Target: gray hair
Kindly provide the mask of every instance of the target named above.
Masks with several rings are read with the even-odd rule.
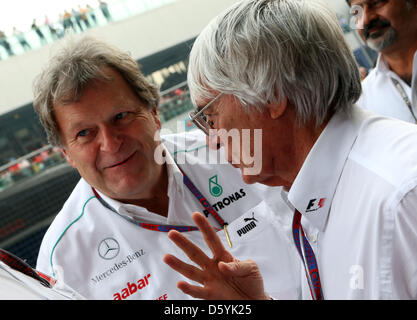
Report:
[[[321,125],[329,114],[337,110],[350,110],[353,103],[357,101],[361,93],[361,86],[358,66],[350,49],[344,38],[336,16],[330,9],[316,1],[308,0],[244,0],[235,4],[210,22],[197,38],[191,51],[188,74],[188,82],[191,94],[191,98],[194,103],[199,99],[211,99],[214,95],[213,90],[234,95],[248,112],[252,107],[260,109],[270,102],[278,102],[285,97],[295,106],[299,122],[303,123],[314,118],[316,125]]]
[[[132,90],[144,104],[147,108],[152,109],[157,108],[159,101],[159,91],[157,87],[147,81],[141,72],[137,63],[129,54],[121,51],[105,43],[90,37],[75,38],[69,39],[61,49],[50,60],[47,66],[35,80],[33,88],[34,92],[34,100],[33,105],[46,132],[49,143],[56,146],[63,146],[59,131],[59,127],[54,116],[54,107],[58,104],[65,104],[77,101],[80,97],[86,85],[95,80],[108,81],[112,80],[103,72],[103,67],[110,67],[119,72],[128,83]]]

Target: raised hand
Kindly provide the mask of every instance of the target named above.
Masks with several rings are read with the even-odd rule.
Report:
[[[195,298],[214,300],[221,300],[232,299],[236,300],[247,299],[253,300],[258,299],[268,299],[268,297],[264,292],[263,280],[258,267],[253,260],[240,261],[234,258],[224,247],[220,239],[206,218],[200,213],[197,212],[192,215],[193,219],[203,235],[205,241],[213,254],[213,258],[209,258],[200,248],[195,245],[182,234],[174,230],[169,232],[168,236],[177,246],[183,250],[190,259],[201,268],[188,264],[169,254],[164,256],[163,261],[172,268],[186,277],[203,285],[204,286],[192,285],[184,281],[180,281],[177,285],[180,290],[189,295]]]

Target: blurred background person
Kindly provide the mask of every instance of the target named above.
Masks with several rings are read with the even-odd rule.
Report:
[[[47,43],[47,41],[43,33],[40,29],[36,22],[36,18],[35,20],[34,18],[31,27],[31,29],[35,31],[38,36],[41,43],[43,45]]]
[[[370,48],[377,51],[379,55],[376,66],[362,83],[363,93],[357,104],[362,107],[383,115],[396,118],[413,123],[417,122],[417,38],[417,0],[409,0],[371,1],[367,0],[347,0],[348,4],[357,12],[357,18],[358,32],[361,37]]]
[[[16,38],[24,50],[25,51],[30,50],[31,48],[31,47],[26,40],[25,35],[15,27],[13,27],[13,34]]]
[[[6,36],[4,32],[0,30],[0,46],[1,46],[7,51],[8,55],[13,56],[14,54],[14,53],[11,48],[10,44],[6,38]]]

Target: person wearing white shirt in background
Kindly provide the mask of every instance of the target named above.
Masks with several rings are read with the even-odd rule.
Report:
[[[357,17],[355,17],[359,34],[369,47],[380,53],[375,67],[362,83],[363,93],[357,104],[362,107],[382,115],[396,118],[413,123],[417,123],[417,0],[346,0]]]
[[[42,241],[37,262],[37,270],[64,282],[88,299],[110,299],[114,300],[137,299],[190,299],[176,288],[176,283],[183,277],[161,262],[165,252],[180,253],[167,237],[167,231],[173,228],[181,230],[191,239],[205,243],[190,216],[195,211],[206,212],[213,226],[218,229],[222,240],[237,257],[252,257],[258,261],[269,282],[265,289],[272,295],[284,299],[297,299],[300,294],[300,285],[296,272],[300,266],[295,251],[290,247],[291,213],[277,194],[277,190],[260,185],[247,186],[242,180],[240,171],[222,159],[222,150],[207,150],[205,135],[199,131],[178,134],[160,135],[161,123],[158,116],[159,93],[155,85],[146,80],[135,60],[126,52],[90,37],[70,39],[54,54],[46,67],[36,80],[34,105],[52,145],[61,147],[69,163],[76,168],[82,177],[47,231]],[[273,251],[274,255],[265,254]]]
[[[300,273],[303,299],[417,299],[417,169],[417,125],[381,116],[358,107],[354,104],[361,94],[360,76],[355,60],[338,24],[335,14],[320,1],[304,0],[243,0],[230,7],[210,22],[196,39],[191,50],[188,74],[188,83],[192,100],[199,108],[193,119],[208,129],[210,141],[218,139],[224,144],[228,143],[220,131],[260,128],[263,130],[262,169],[258,175],[245,175],[245,169],[250,166],[241,161],[239,165],[245,182],[284,187],[282,197],[294,211],[293,228],[293,246],[297,248],[305,269]],[[201,268],[196,268],[169,254],[164,257],[165,263],[199,284],[195,285],[182,281],[176,285],[186,293],[201,298],[228,297],[238,299],[262,299],[268,297],[264,292],[261,274],[253,261],[240,261],[224,248],[210,228],[206,226],[204,217],[196,213],[193,217],[203,231],[213,253],[213,258],[208,257],[194,245],[175,231],[170,231],[169,236]],[[219,97],[208,109],[202,107],[214,97]],[[228,160],[234,155],[228,152]],[[207,118],[200,118],[202,112]]]

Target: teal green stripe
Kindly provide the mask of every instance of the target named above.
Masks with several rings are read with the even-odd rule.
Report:
[[[191,152],[199,149],[206,148],[207,146],[207,144],[191,149],[180,150],[173,153],[174,157],[177,153],[184,152]]]
[[[84,213],[85,207],[90,200],[94,198],[96,198],[96,196],[92,196],[87,200],[86,201],[83,206],[82,211],[79,217],[78,217],[69,224],[62,233],[59,237],[52,249],[50,257],[50,264],[52,272],[53,277],[55,277],[52,260],[53,253],[56,247],[61,239],[69,228],[82,217]]]

